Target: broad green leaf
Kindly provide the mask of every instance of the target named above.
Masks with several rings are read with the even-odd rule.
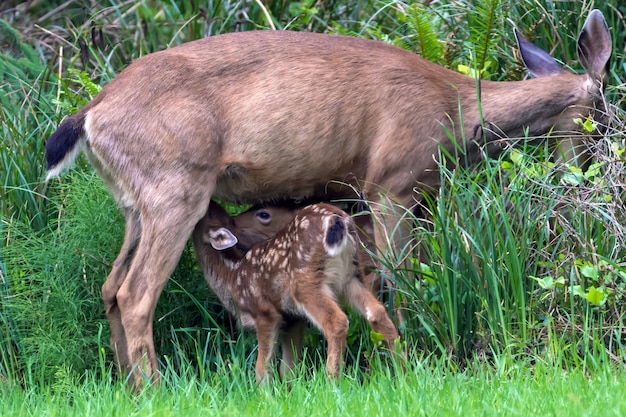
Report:
[[[536,281],[543,288],[549,290],[551,290],[558,286],[560,287],[564,285],[565,281],[564,277],[560,277],[555,280],[553,277],[549,276],[542,278],[531,276],[532,279]]]
[[[531,278],[537,282],[543,289],[552,289],[553,287],[554,279],[550,276],[549,276],[542,278],[532,276],[529,278]]]
[[[501,161],[500,165],[502,169],[507,170],[508,170],[514,167],[513,163],[512,163],[508,161]]]
[[[561,179],[561,181],[565,184],[569,185],[578,186],[582,185],[584,182],[584,177],[582,174],[576,173],[567,173],[569,174],[564,174]]]
[[[457,67],[457,71],[464,75],[474,78],[477,78],[477,74],[476,70],[466,65],[460,64]]]
[[[584,121],[580,118],[577,118],[573,119],[574,123],[579,125],[583,127],[583,128],[586,132],[591,133],[595,130],[596,130],[598,123],[594,121],[590,114]]]
[[[598,162],[600,163],[595,163],[589,166],[587,170],[584,175],[587,179],[591,179],[595,177],[597,177],[601,175],[600,168],[605,164],[602,162]]]
[[[592,265],[583,265],[583,266],[579,268],[580,272],[582,275],[595,281],[597,281],[599,277],[599,273],[597,268]]]
[[[382,343],[384,339],[381,333],[376,332],[372,330],[370,332],[370,338],[374,344],[378,344]]]
[[[589,289],[586,297],[589,302],[594,305],[598,306],[602,305],[605,301],[606,297],[604,290],[600,288],[598,289],[592,286]]]
[[[575,285],[571,287],[571,290],[574,295],[587,299],[586,294],[583,290],[581,285]]]
[[[583,174],[583,173],[582,169],[574,165],[570,165],[572,164],[568,165],[568,168],[571,173],[578,174]]]
[[[516,165],[520,165],[520,164],[523,160],[523,155],[519,150],[513,149],[510,152],[509,157],[512,162]]]

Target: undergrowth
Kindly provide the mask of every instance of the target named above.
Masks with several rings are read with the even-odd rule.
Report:
[[[77,399],[76,386],[96,387],[107,381],[113,384],[108,328],[99,291],[122,242],[123,221],[109,194],[82,157],[74,171],[53,184],[44,183],[44,143],[62,119],[84,105],[127,64],[142,55],[205,36],[240,30],[275,28],[340,33],[378,39],[415,52],[451,69],[490,80],[522,79],[526,74],[514,52],[513,22],[529,39],[578,71],[575,38],[593,3],[580,2],[502,1],[410,3],[351,0],[347,2],[243,2],[144,1],[128,2],[109,1],[99,5],[93,2],[27,2],[15,9],[0,5],[0,81],[1,85],[0,142],[0,386],[52,386],[43,398],[57,398],[65,387]],[[624,297],[626,286],[624,215],[624,48],[626,6],[608,1],[596,1],[611,26],[614,45],[606,96],[612,104],[609,131],[594,145],[595,163],[583,170],[570,165],[548,163],[551,150],[542,146],[524,147],[467,169],[441,170],[442,189],[425,200],[414,231],[421,258],[408,249],[398,255],[410,261],[411,269],[397,269],[398,259],[383,260],[399,289],[389,308],[404,304],[407,319],[401,330],[413,362],[430,356],[453,372],[468,369],[478,362],[495,371],[539,364],[595,372],[624,363]],[[156,349],[160,354],[167,388],[179,378],[229,384],[223,374],[240,375],[229,387],[247,394],[255,353],[254,338],[240,333],[205,285],[189,247],[159,301],[154,327]],[[347,367],[361,383],[370,377],[368,371],[379,356],[376,337],[352,314]],[[307,333],[308,366],[316,370],[323,361],[324,340],[316,331]],[[311,370],[311,382],[327,381]],[[208,395],[183,385],[201,399]],[[114,387],[112,398],[126,395]]]

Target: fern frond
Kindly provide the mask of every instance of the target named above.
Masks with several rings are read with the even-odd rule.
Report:
[[[0,44],[2,44],[3,48],[8,46],[12,48],[17,47],[21,44],[19,33],[16,29],[12,27],[10,23],[3,19],[0,19]]]
[[[503,4],[503,0],[479,0],[474,3],[474,7],[470,9],[468,16],[468,20],[470,31],[470,36],[469,41],[474,47],[475,68],[481,71],[488,67],[489,63],[497,60],[498,49],[497,46],[501,39],[501,27],[504,20],[502,8]]]
[[[86,89],[89,94],[92,98],[96,96],[100,91],[102,87],[96,84],[91,80],[86,72],[78,70],[74,68],[69,68],[68,72],[73,75],[74,79],[73,80]]]
[[[427,60],[437,63],[442,63],[444,56],[444,49],[433,24],[435,16],[420,3],[414,3],[406,8],[404,12],[400,14],[400,21],[406,25],[408,30],[408,35],[405,39],[405,42],[410,42],[412,49]]]

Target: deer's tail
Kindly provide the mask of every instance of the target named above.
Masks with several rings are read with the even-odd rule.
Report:
[[[46,180],[56,177],[67,167],[69,167],[81,149],[84,142],[85,132],[84,126],[85,122],[85,111],[80,111],[65,120],[64,120],[58,128],[48,139],[46,145],[46,149],[47,171]]]
[[[348,239],[348,225],[343,217],[333,214],[328,222],[326,226],[324,241],[324,245],[328,254],[331,256],[335,256],[343,250],[347,243]]]

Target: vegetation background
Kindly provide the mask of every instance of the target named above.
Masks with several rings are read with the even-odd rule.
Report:
[[[0,392],[11,389],[8,411],[23,412],[30,391],[42,392],[43,415],[51,399],[67,398],[67,409],[90,401],[76,392],[107,387],[103,402],[122,400],[106,415],[135,413],[137,405],[122,393],[112,371],[106,320],[100,296],[101,286],[121,245],[124,223],[110,195],[86,161],[59,180],[45,184],[44,142],[64,118],[84,105],[128,64],[143,55],[195,39],[226,32],[269,28],[326,32],[377,39],[413,51],[443,66],[491,80],[518,80],[527,76],[516,54],[513,26],[572,70],[580,72],[575,39],[591,8],[603,11],[613,34],[614,48],[606,95],[611,104],[606,135],[589,145],[595,162],[584,169],[565,163],[551,163],[549,145],[524,145],[467,169],[442,170],[442,190],[426,203],[427,220],[420,220],[414,234],[429,264],[420,263],[412,247],[382,262],[392,267],[404,256],[414,260],[413,270],[390,269],[398,288],[388,305],[404,301],[408,308],[402,332],[410,358],[411,378],[398,371],[377,348],[377,339],[355,315],[351,323],[346,383],[364,387],[343,404],[379,414],[380,399],[398,391],[392,384],[386,394],[375,393],[364,380],[402,384],[394,373],[402,374],[417,393],[392,409],[440,400],[434,410],[484,410],[470,395],[493,390],[483,401],[511,396],[512,389],[496,379],[506,374],[523,386],[553,387],[556,398],[578,388],[554,385],[554,379],[573,381],[574,387],[590,386],[597,379],[604,395],[619,398],[625,360],[626,231],[624,217],[624,132],[626,5],[614,1],[460,0],[409,2],[365,0],[242,1],[46,1],[2,1],[0,12]],[[161,356],[166,392],[176,392],[189,381],[203,382],[187,397],[220,407],[227,413],[257,411],[252,404],[261,401],[287,411],[286,393],[256,392],[248,376],[253,373],[254,337],[240,334],[203,282],[191,250],[186,251],[159,302],[154,329],[157,349]],[[307,336],[308,354],[302,372],[328,404],[336,404],[342,383],[330,390],[319,372],[325,341],[313,330]],[[310,415],[306,393],[295,385],[291,393]],[[178,400],[153,400],[146,407],[179,407]],[[559,409],[558,400],[532,410],[548,414]],[[519,406],[527,411],[532,392],[520,396]],[[461,389],[455,409],[449,396]],[[589,397],[592,404],[603,403],[605,397]]]

